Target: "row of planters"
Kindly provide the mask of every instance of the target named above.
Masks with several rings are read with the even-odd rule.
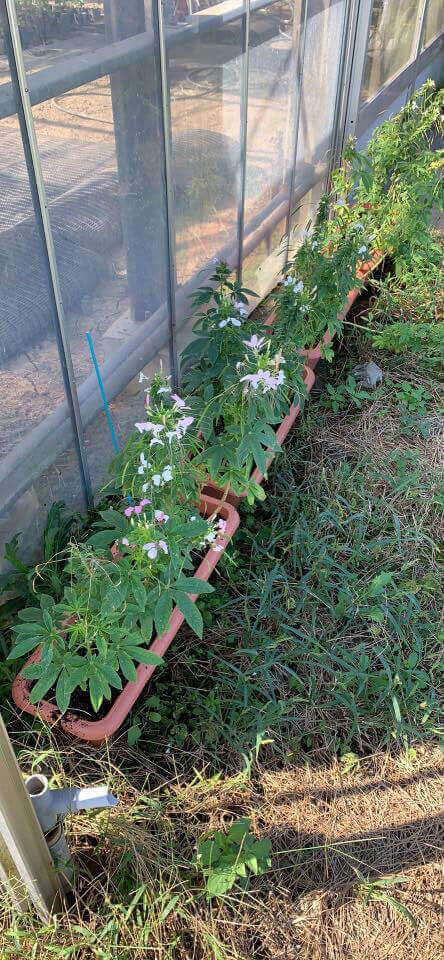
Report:
[[[236,508],[244,496],[250,504],[265,497],[262,482],[313,386],[318,357],[333,358],[333,337],[341,335],[347,312],[383,252],[396,259],[403,245],[412,241],[412,226],[399,197],[403,175],[414,160],[416,175],[410,174],[409,189],[417,199],[416,217],[428,222],[439,171],[425,137],[439,119],[440,101],[429,82],[395,120],[376,131],[366,159],[350,146],[334,179],[332,192],[321,200],[315,222],[308,224],[302,244],[295,253],[275,294],[272,315],[259,328],[256,314],[248,315],[248,291],[231,280],[227,266],[220,263],[210,283],[197,292],[192,308],[200,310],[195,323],[195,337],[182,354],[182,397],[174,393],[161,373],[150,381],[139,375],[144,395],[144,410],[125,448],[112,462],[112,495],[86,543],[70,543],[65,570],[68,584],[60,601],[40,593],[39,606],[23,608],[13,629],[17,641],[8,659],[32,654],[12,686],[16,705],[41,716],[81,739],[99,743],[118,729],[185,620],[198,637],[202,637],[203,623],[196,599],[214,588],[207,582],[241,521]]]
[[[22,46],[25,48],[36,45],[41,45],[67,36],[74,31],[93,25],[97,28],[103,21],[103,13],[102,6],[88,3],[83,0],[73,0],[69,4],[59,0],[16,0],[17,15]]]

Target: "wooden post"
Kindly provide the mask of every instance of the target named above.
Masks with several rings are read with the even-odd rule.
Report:
[[[49,851],[31,802],[1,715],[0,716],[0,882],[5,884],[17,909],[23,911],[28,910],[31,902],[42,919],[47,922],[51,913],[61,905],[61,891],[58,877],[53,865]]]

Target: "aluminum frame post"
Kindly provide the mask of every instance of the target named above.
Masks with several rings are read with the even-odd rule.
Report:
[[[8,890],[16,909],[23,912],[27,910],[31,901],[42,920],[47,923],[52,912],[60,908],[62,901],[61,881],[55,869],[42,831],[28,793],[1,715],[0,716],[0,880]]]
[[[172,147],[172,136],[167,56],[163,17],[163,7],[162,0],[156,0],[156,12],[157,10],[155,37],[158,44],[159,54],[159,64],[162,110],[163,168],[165,187],[165,199],[167,230],[167,254],[168,262],[167,297],[169,332],[169,347],[171,378],[173,387],[178,390],[180,381],[180,374],[177,341],[176,304],[177,274],[176,257],[175,210],[174,181]]]
[[[338,118],[338,123],[335,150],[336,159],[341,155],[346,141],[349,137],[354,135],[359,108],[361,91],[368,43],[369,31],[373,7],[373,0],[351,0],[351,5],[349,23],[349,34],[347,48],[345,55],[346,60],[345,64],[342,95]]]
[[[405,104],[407,103],[414,91],[417,77],[419,72],[419,57],[420,59],[423,44],[428,10],[429,6],[429,0],[422,0],[422,3],[417,23],[416,39],[414,60],[415,68],[413,79],[407,88]]]
[[[308,6],[309,0],[300,0],[299,15],[299,24],[297,50],[294,51],[295,75],[295,88],[293,102],[293,136],[291,146],[292,164],[290,173],[288,211],[286,219],[285,236],[285,247],[284,270],[288,263],[290,240],[290,234],[293,197],[295,184],[299,130],[303,73],[305,57],[306,34],[308,14]]]
[[[75,378],[70,350],[69,339],[66,331],[62,296],[42,167],[37,141],[20,36],[14,0],[1,0],[11,78],[16,94],[17,110],[36,221],[42,242],[42,250],[49,290],[51,310],[65,391],[69,408],[73,433],[74,443],[78,459],[83,494],[86,508],[92,503],[93,497]]]
[[[238,236],[237,281],[242,282],[243,251],[244,241],[245,211],[246,177],[247,156],[248,116],[249,72],[249,44],[250,22],[250,0],[245,0],[245,11],[242,16],[242,61],[240,95],[241,104],[240,121],[240,155],[241,175],[238,214]]]

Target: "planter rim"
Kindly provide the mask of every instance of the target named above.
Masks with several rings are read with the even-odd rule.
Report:
[[[25,678],[19,672],[14,681],[12,687],[13,700],[20,709],[51,724],[58,723],[63,731],[83,741],[99,744],[113,735],[122,724],[156,668],[155,665],[139,664],[136,671],[137,675],[136,681],[126,683],[107,713],[102,719],[94,721],[85,720],[69,709],[65,715],[61,715],[57,705],[43,699],[37,704],[31,704],[29,698],[33,681]],[[221,501],[209,495],[200,494],[199,511],[207,515],[215,512],[227,521],[225,531],[217,538],[215,546],[226,547],[240,523],[240,517],[231,503]],[[160,656],[164,654],[172,642],[184,620],[184,615],[174,606],[167,630],[160,636],[156,636],[148,649]],[[195,577],[207,581],[224,552],[211,547],[203,558],[194,574]],[[27,660],[21,670],[40,659],[40,648],[37,648]],[[192,600],[196,600],[196,595],[191,595]]]

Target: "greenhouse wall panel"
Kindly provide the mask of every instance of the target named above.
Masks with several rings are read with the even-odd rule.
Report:
[[[442,7],[436,0],[245,0],[106,0],[81,6],[73,0],[63,18],[45,4],[0,0],[0,167],[2,182],[0,209],[0,419],[0,547],[21,531],[23,553],[35,553],[48,510],[52,502],[64,499],[69,510],[83,510],[104,483],[116,444],[122,445],[144,406],[140,370],[149,378],[160,367],[177,380],[178,354],[191,335],[190,296],[211,274],[216,259],[224,259],[260,297],[271,291],[319,200],[348,134],[356,132],[359,146],[364,149],[374,128],[402,107],[410,92],[428,77],[443,81]],[[96,371],[103,383],[115,434],[111,437]]]

